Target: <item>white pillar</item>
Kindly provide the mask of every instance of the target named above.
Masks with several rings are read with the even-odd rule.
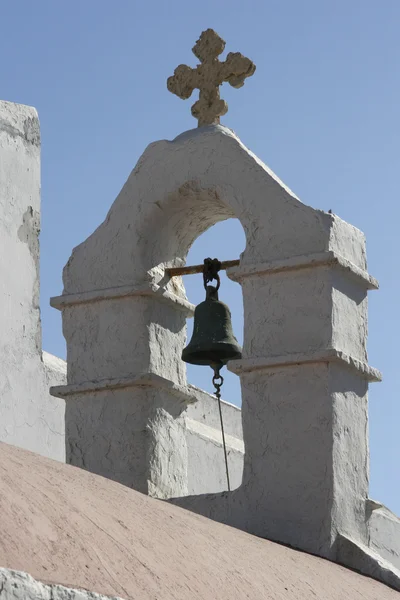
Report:
[[[43,363],[39,297],[40,172],[40,129],[37,113],[34,108],[8,102],[0,101],[0,441],[16,445],[59,460],[64,460],[64,403],[50,397],[48,389],[52,382],[59,382],[64,376],[49,364]]]
[[[299,257],[278,263],[268,263],[236,270],[231,276],[242,282],[244,297],[245,325],[253,334],[247,337],[242,362],[231,362],[231,368],[241,376],[243,406],[242,410],[245,451],[245,461],[242,491],[248,505],[246,520],[250,529],[260,535],[331,558],[335,555],[335,543],[337,532],[354,536],[366,543],[365,503],[368,496],[368,412],[367,399],[368,381],[378,381],[381,375],[366,364],[367,290],[376,288],[378,283],[363,270],[333,251],[318,255]],[[341,222],[345,235],[350,230]]]
[[[170,359],[179,353],[185,341],[186,317],[194,312],[192,305],[176,297],[156,293],[151,287],[144,285],[68,294],[52,299],[52,306],[63,310],[63,331],[67,342],[68,362],[68,385],[52,388],[53,395],[66,399],[65,421],[67,462],[114,480],[147,494],[163,498],[187,493],[187,452],[183,411],[194,399],[186,384],[185,364],[173,359],[176,369],[169,369]]]

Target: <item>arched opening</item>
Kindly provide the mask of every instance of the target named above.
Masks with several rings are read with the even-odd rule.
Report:
[[[232,190],[214,186],[201,186],[197,180],[185,183],[154,206],[144,237],[146,241],[141,255],[158,293],[172,294],[184,301],[197,305],[205,299],[202,274],[194,274],[183,277],[170,277],[165,271],[169,268],[196,265],[202,265],[205,257],[217,258],[222,261],[240,259],[247,246],[248,224],[246,216],[231,208],[235,198]],[[228,489],[222,440],[219,407],[214,395],[215,391],[212,381],[213,373],[210,367],[187,365],[181,358],[182,350],[192,337],[193,319],[187,317],[186,311],[177,312],[175,307],[163,308],[162,327],[158,327],[152,348],[153,353],[158,352],[156,364],[160,365],[165,356],[163,343],[170,345],[169,360],[164,363],[165,377],[188,383],[204,391],[195,392],[196,402],[189,404],[185,411],[185,425],[188,467],[187,472],[187,487],[189,495],[218,492]],[[239,377],[224,368],[221,373],[224,378],[222,390],[222,407],[231,490],[238,488],[242,483],[244,451],[241,408],[241,389]],[[231,309],[233,330],[239,344],[243,345],[244,332],[243,327],[244,317],[242,291],[242,286],[227,277],[226,272],[222,270],[219,297]],[[169,335],[174,322],[174,335]]]
[[[190,405],[187,410],[188,486],[189,494],[198,494],[223,491],[228,489],[219,415],[217,401],[204,394],[200,394],[195,405]],[[224,382],[222,389],[222,411],[225,433],[230,489],[237,489],[242,484],[244,449],[242,439],[241,412],[236,409],[241,408],[241,389],[239,377],[224,367],[221,372]],[[222,261],[239,259],[246,246],[246,236],[240,221],[233,217],[215,224],[199,235],[191,246],[186,258],[186,265],[201,265],[206,257],[217,258]],[[219,299],[227,304],[231,310],[233,331],[240,345],[243,345],[243,325],[244,321],[242,287],[228,278],[225,271],[220,271],[221,283],[219,294]],[[186,371],[188,383],[202,389],[208,394],[214,394],[215,390],[212,382],[213,372],[210,367],[187,364]],[[197,305],[205,299],[202,274],[183,276],[184,293],[190,302]],[[187,344],[192,337],[194,318],[187,321]],[[226,402],[235,406],[226,406]]]
[[[236,219],[228,219],[211,227],[197,238],[189,250],[186,261],[187,266],[201,264],[206,257],[217,258],[222,261],[238,259],[245,248],[246,241],[244,232],[240,221]],[[241,286],[227,277],[226,272],[221,271],[221,285],[219,295],[220,299],[228,305],[232,314],[233,331],[240,345],[243,345],[243,302]],[[210,368],[191,365],[187,365],[187,376],[188,382],[210,393],[214,393],[212,382],[212,372]],[[225,401],[241,407],[241,395],[239,378],[224,367],[222,374],[224,378],[224,384],[222,390],[222,397]],[[188,275],[183,277],[183,281],[188,300],[196,305],[204,300],[205,294],[201,275]],[[187,340],[191,339],[193,328],[193,319],[187,319]]]

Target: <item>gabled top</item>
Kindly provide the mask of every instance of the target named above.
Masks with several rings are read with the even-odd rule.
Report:
[[[246,248],[241,258],[242,266],[335,250],[362,270],[366,268],[365,239],[360,231],[335,216],[303,204],[262,161],[249,150],[231,130],[217,124],[184,132],[172,141],[163,140],[150,144],[140,158],[110,210],[105,220],[89,238],[75,249],[64,270],[64,294],[71,294],[149,281],[156,283],[163,278],[165,267],[182,266],[191,245],[199,235],[217,222],[230,218],[239,218],[246,235]]]

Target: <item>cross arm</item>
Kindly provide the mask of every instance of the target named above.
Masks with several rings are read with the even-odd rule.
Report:
[[[236,53],[229,53],[222,66],[224,81],[228,82],[233,88],[239,88],[243,86],[245,78],[252,76],[254,74],[256,67],[252,61],[238,52]]]
[[[198,85],[197,71],[181,63],[174,71],[174,75],[168,78],[167,83],[167,87],[169,91],[175,94],[182,99],[186,99],[190,97],[193,91]]]

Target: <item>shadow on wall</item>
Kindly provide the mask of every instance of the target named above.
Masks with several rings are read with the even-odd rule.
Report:
[[[239,259],[246,246],[245,234],[239,219],[228,219],[213,226],[196,239],[189,252],[186,261],[186,265],[202,264],[206,257],[217,258],[222,261]],[[240,285],[228,279],[225,272],[222,272],[219,298],[229,306],[232,314],[233,331],[241,346],[243,343],[243,305],[242,290]],[[214,392],[212,381],[212,370],[208,367],[187,365],[187,376],[188,382],[210,393]],[[224,400],[237,406],[241,406],[241,400],[240,379],[225,368],[221,371],[224,378],[224,385],[222,389],[222,396]],[[184,276],[183,280],[189,301],[196,305],[205,300],[205,293],[201,274]],[[191,339],[193,328],[193,319],[187,319],[187,341]]]

